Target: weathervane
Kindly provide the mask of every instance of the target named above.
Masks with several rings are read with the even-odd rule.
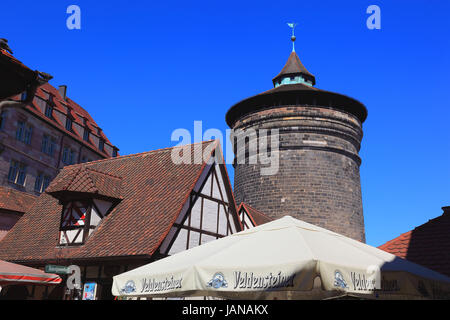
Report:
[[[292,30],[292,34],[291,39],[293,47],[292,51],[295,52],[295,42],[296,38],[294,32],[294,30],[297,25],[297,23],[287,23],[288,25]]]

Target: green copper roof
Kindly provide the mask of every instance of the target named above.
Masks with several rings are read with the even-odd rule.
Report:
[[[272,80],[275,88],[279,85],[288,84],[303,83],[311,86],[315,85],[315,78],[304,66],[301,62],[295,51],[292,51],[289,57],[287,62],[279,74]]]

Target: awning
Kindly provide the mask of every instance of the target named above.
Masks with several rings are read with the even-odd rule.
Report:
[[[353,296],[371,299],[450,299],[450,278],[371,246],[330,231],[287,216],[280,219],[210,242],[113,277],[112,293],[116,296],[131,297],[163,297],[208,296],[236,299],[320,299],[344,296]]]
[[[45,272],[38,269],[33,268],[12,263],[6,261],[0,260],[0,286],[4,286],[14,284],[25,284],[56,285],[61,283],[62,279],[58,275],[45,273]]]

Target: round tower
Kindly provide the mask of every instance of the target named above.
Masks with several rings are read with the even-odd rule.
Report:
[[[302,64],[293,47],[287,62],[279,74],[272,80],[275,88],[243,100],[230,108],[226,115],[226,121],[230,128],[244,130],[277,129],[279,140],[277,151],[271,147],[270,156],[278,156],[278,171],[271,175],[261,175],[261,169],[268,166],[259,162],[253,163],[249,161],[242,163],[235,161],[240,155],[248,153],[249,141],[244,145],[235,144],[235,159],[234,192],[237,203],[244,202],[275,219],[287,215],[331,230],[357,240],[365,242],[365,235],[359,169],[361,160],[358,154],[363,135],[362,124],[367,116],[367,109],[360,102],[347,96],[315,88],[315,78]],[[295,41],[294,34],[290,40]],[[257,155],[261,150],[256,150]]]

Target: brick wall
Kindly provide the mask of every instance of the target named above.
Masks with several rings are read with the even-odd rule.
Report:
[[[359,168],[361,161],[358,154],[363,133],[360,121],[353,115],[340,111],[314,106],[282,106],[253,113],[238,120],[233,129],[279,129],[279,172],[275,175],[261,176],[260,168],[268,165],[259,164],[235,164],[235,177],[234,190],[237,203],[245,202],[275,219],[285,215],[289,215],[305,221],[331,230],[361,241],[365,241],[364,222],[361,195]],[[237,155],[246,151],[238,147]]]

